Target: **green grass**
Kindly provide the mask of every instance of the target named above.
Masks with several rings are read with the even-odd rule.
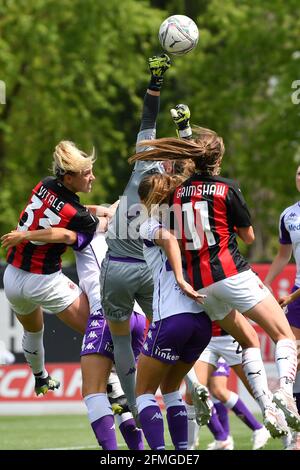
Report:
[[[57,449],[68,448],[98,449],[96,440],[85,415],[51,415],[47,416],[0,416],[0,450],[17,450]],[[230,413],[231,430],[235,443],[235,450],[247,450],[251,449],[251,432],[248,427]],[[199,449],[205,449],[208,443],[214,439],[206,426],[200,431],[200,445]],[[280,439],[270,439],[266,448],[268,450],[279,450],[283,447]],[[166,431],[165,436],[167,449],[173,449],[168,432]],[[120,449],[126,449],[124,442],[118,431],[118,442],[120,445]]]

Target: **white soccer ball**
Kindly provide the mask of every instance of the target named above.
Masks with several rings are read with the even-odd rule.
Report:
[[[184,15],[173,15],[164,20],[159,29],[159,40],[161,45],[166,52],[177,55],[185,54],[193,49],[197,44],[199,36],[198,27],[192,19]]]

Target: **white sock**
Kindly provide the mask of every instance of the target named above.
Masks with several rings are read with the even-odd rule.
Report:
[[[229,409],[232,409],[236,404],[239,398],[239,396],[234,392],[230,391],[230,395],[229,399],[223,404]]]
[[[186,404],[187,413],[188,421],[188,447],[187,445],[188,450],[194,449],[198,447],[198,436],[200,427],[199,426],[196,421],[195,409],[193,405],[190,405]]]
[[[120,415],[116,414],[115,416],[115,420],[118,426],[120,427],[120,425],[124,422],[128,420],[133,419],[133,416],[131,412],[125,412]]]
[[[175,391],[167,394],[164,394],[162,395],[166,409],[173,406],[180,406],[185,405],[185,404],[182,399],[181,393],[179,391]]]
[[[44,378],[48,376],[48,374],[45,368],[45,354],[43,342],[43,336],[44,328],[38,332],[29,332],[24,329],[22,341],[22,346],[27,363],[29,364],[32,370],[33,374],[39,374],[39,377]]]
[[[268,385],[267,378],[262,359],[261,352],[259,348],[248,348],[243,350],[242,355],[242,363],[245,374],[251,389],[254,397],[258,401],[263,413],[265,408],[265,407],[272,404],[272,396],[269,390]]]
[[[188,373],[186,375],[184,379],[185,379],[186,385],[189,391],[192,392],[194,383],[198,384],[199,383],[194,367],[192,367]]]
[[[288,339],[284,339],[278,341],[275,347],[275,359],[280,382],[280,387],[284,389],[291,395],[293,394],[293,382],[294,384],[297,368],[297,352],[296,345],[295,341]]]
[[[101,418],[108,415],[113,415],[112,409],[106,393],[98,393],[94,394],[91,394],[84,397],[84,401],[87,408],[89,420],[91,424],[92,423]]]
[[[142,395],[138,396],[136,401],[137,405],[138,413],[140,414],[144,408],[145,409],[147,407],[154,406],[158,407],[160,411],[160,409],[155,397],[153,394],[144,394]]]

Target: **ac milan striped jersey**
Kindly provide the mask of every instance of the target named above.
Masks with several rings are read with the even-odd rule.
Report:
[[[175,190],[171,203],[173,204],[171,210],[175,215],[177,237],[182,239],[182,245],[186,261],[189,278],[192,285],[197,290],[251,268],[239,252],[236,237],[236,228],[251,227],[250,215],[244,199],[238,186],[234,181],[217,176],[206,176],[195,174]]]
[[[78,232],[93,234],[97,228],[98,220],[84,206],[80,204],[79,198],[76,194],[69,190],[59,181],[55,178],[51,177],[47,177],[37,184],[33,190],[28,204],[21,213],[18,226],[18,230],[34,230],[52,227],[63,227]],[[15,247],[9,249],[7,256],[7,262],[17,267],[26,271],[38,274],[51,274],[61,269],[61,256],[67,248],[65,244],[36,242],[25,241]]]

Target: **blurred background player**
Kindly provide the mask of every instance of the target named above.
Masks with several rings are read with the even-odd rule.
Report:
[[[140,235],[144,243],[144,256],[148,266],[152,273],[154,285],[153,302],[153,318],[138,362],[136,391],[139,420],[148,443],[151,449],[160,450],[165,449],[163,418],[158,404],[155,398],[155,393],[160,385],[166,409],[169,431],[175,449],[187,449],[187,415],[185,405],[179,390],[183,378],[199,356],[208,343],[211,337],[211,321],[198,304],[183,294],[175,281],[173,270],[173,253],[179,253],[179,264],[178,269],[182,271],[180,252],[176,238],[165,229],[161,204],[165,202],[164,192],[168,198],[169,191],[177,185],[185,177],[162,175],[152,175],[144,178],[139,185],[139,194],[141,201],[147,210],[149,218],[140,225]],[[168,191],[163,187],[168,185]]]
[[[101,294],[105,316],[108,322],[114,346],[116,370],[130,407],[136,414],[135,381],[135,359],[131,345],[130,324],[130,319],[135,299],[150,320],[152,316],[153,283],[151,274],[144,259],[143,250],[143,244],[138,232],[140,208],[140,202],[138,194],[138,186],[143,177],[154,172],[162,173],[164,170],[162,165],[157,162],[138,162],[135,166],[129,181],[121,198],[116,214],[109,226],[106,240],[108,245],[108,251],[102,265],[101,278]],[[163,81],[164,75],[170,66],[170,60],[167,54],[149,58],[149,66],[151,77],[144,100],[140,129],[137,137],[136,148],[142,151],[144,147],[139,144],[143,139],[153,139],[156,134],[156,121],[159,110],[160,100],[160,92]]]
[[[292,293],[296,291],[300,286],[300,232],[299,228],[300,218],[300,214],[299,201],[287,208],[281,213],[279,221],[279,248],[267,275],[264,282],[271,290],[271,284],[277,276],[289,262],[293,253],[296,264],[297,271],[296,273],[295,284],[292,289]],[[286,317],[296,338],[298,351],[298,359],[296,379],[293,388],[293,392],[298,412],[300,412],[300,373],[299,369],[300,339],[300,301],[296,294],[293,302],[284,304],[288,306],[286,310]],[[289,448],[295,450],[300,450],[300,432],[294,432],[292,442]],[[300,193],[300,166],[298,166],[296,172],[296,188]],[[276,360],[284,361],[281,357]]]
[[[99,221],[80,202],[77,192],[89,193],[95,178],[92,169],[95,158],[93,154],[89,156],[77,148],[72,142],[62,141],[56,147],[53,156],[53,167],[54,177],[48,177],[39,182],[32,191],[29,202],[21,213],[18,226],[18,230],[25,233],[22,243],[9,249],[7,255],[7,267],[4,274],[4,290],[11,307],[24,330],[22,345],[26,361],[30,366],[35,378],[35,391],[37,395],[44,394],[49,390],[57,389],[60,383],[49,376],[45,368],[43,337],[44,324],[42,308],[53,314],[76,331],[84,333],[89,311],[88,301],[82,290],[61,272],[61,256],[67,248],[65,243],[57,244],[27,241],[26,236],[33,230],[52,226],[64,227],[87,234],[93,234]]]

